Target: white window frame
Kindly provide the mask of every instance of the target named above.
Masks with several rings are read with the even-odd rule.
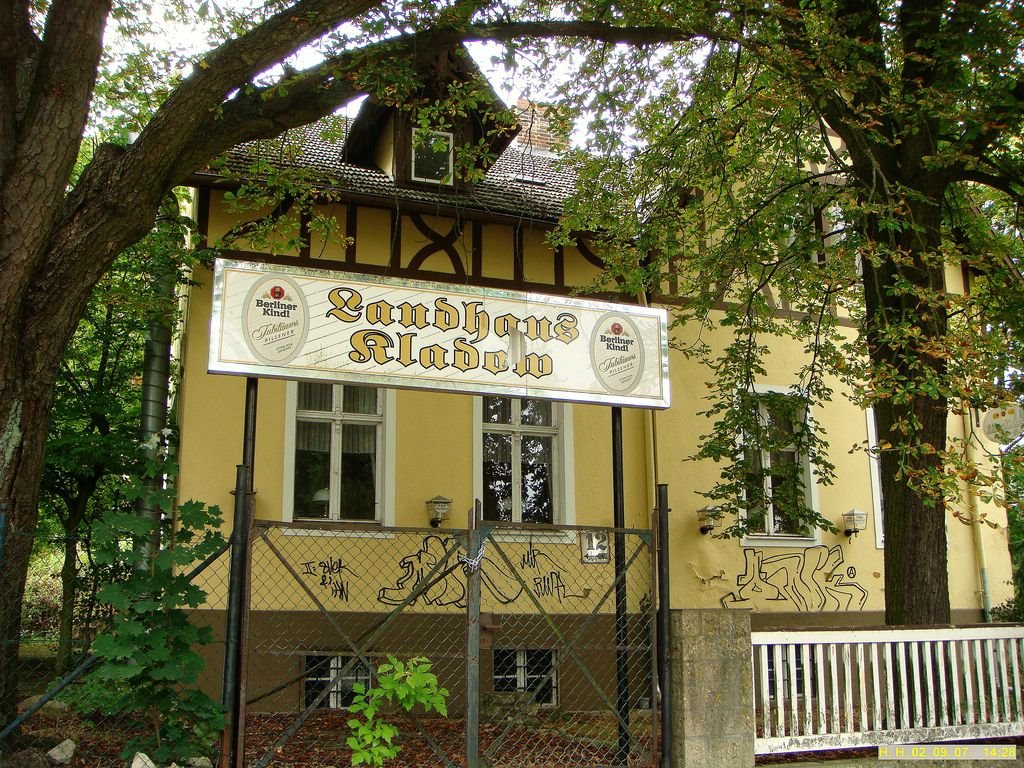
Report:
[[[357,658],[350,654],[334,655],[327,653],[308,653],[303,656],[303,701],[305,706],[308,701],[308,685],[311,680],[322,681],[328,685],[334,678],[349,662],[354,661],[353,668],[341,679],[353,683],[362,683],[368,690],[373,684],[373,671],[368,668]],[[341,709],[347,709],[348,705],[343,700],[343,696],[351,689],[351,685],[343,689],[340,684],[334,687],[318,708]],[[328,657],[330,661],[313,674],[309,673],[309,659]]]
[[[809,536],[782,533],[752,532],[742,537],[741,546],[794,547],[810,547],[820,543],[820,529],[815,527]],[[820,514],[817,475],[814,465],[810,461],[809,456],[800,456],[804,476],[805,502],[809,508]],[[755,385],[750,393],[755,396],[774,393],[792,396],[791,388],[768,385]],[[771,531],[773,527],[774,507],[768,510],[765,523],[767,531]],[[764,477],[766,499],[771,500],[770,475]],[[806,422],[813,430],[815,423],[812,408],[808,408]],[[770,468],[771,464],[770,456],[762,450],[762,467]],[[738,435],[737,440],[739,445],[743,447],[743,435]]]
[[[552,525],[575,525],[575,510],[574,465],[573,454],[573,417],[571,404],[552,400],[552,425],[548,427],[518,427],[519,434],[549,434],[553,436],[552,452],[554,460],[552,489],[554,506]],[[516,432],[517,428],[510,424],[483,424],[483,396],[474,396],[473,401],[474,428],[473,435],[474,499],[483,499],[483,432]],[[513,522],[520,522],[522,502],[518,495],[519,485],[515,484],[517,492],[513,499]],[[513,467],[518,467],[519,456],[514,440]],[[510,398],[517,401],[530,398]],[[519,409],[513,407],[513,413],[517,413]]]
[[[872,513],[874,528],[875,547],[880,550],[884,548],[884,532],[882,502],[882,492],[880,458],[877,453],[878,445],[877,432],[873,409],[868,407],[865,411],[866,428],[869,450],[868,455]]]
[[[516,693],[525,693],[530,692],[527,670],[527,653],[545,653],[549,655],[551,674],[550,678],[551,688],[551,700],[543,702],[534,702],[540,707],[557,707],[559,698],[558,671],[558,654],[554,649],[540,648],[495,648],[493,653],[515,653],[516,679]],[[499,693],[511,693],[511,691],[498,691],[495,684],[497,680],[497,663],[495,662],[492,669],[492,690]]]
[[[414,181],[447,186],[452,186],[454,169],[454,134],[450,132],[429,129],[413,128],[410,150],[410,178]],[[418,147],[417,136],[421,131],[431,134],[431,143],[434,136],[444,136],[448,142],[448,171],[441,179],[422,176],[417,174],[416,163],[416,155]]]
[[[377,439],[377,456],[379,464],[375,469],[376,493],[374,521],[351,521],[337,518],[315,519],[294,517],[294,481],[298,388],[298,381],[287,381],[285,395],[285,423],[283,447],[282,521],[287,522],[305,521],[330,523],[343,522],[359,525],[391,527],[395,525],[395,472],[396,394],[394,389],[378,388],[378,404],[381,412],[379,417],[370,417],[364,423],[378,423]],[[346,418],[347,423],[357,423],[359,418],[349,414]],[[337,493],[332,482],[332,497]]]

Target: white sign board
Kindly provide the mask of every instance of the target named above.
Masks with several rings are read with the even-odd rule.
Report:
[[[988,439],[997,442],[1005,442],[1017,437],[1024,429],[1024,409],[1019,404],[1013,403],[986,412],[982,420],[982,431]]]
[[[377,385],[663,408],[669,407],[667,316],[665,310],[531,294],[224,260],[218,260],[215,267],[209,372],[257,376],[340,381]]]

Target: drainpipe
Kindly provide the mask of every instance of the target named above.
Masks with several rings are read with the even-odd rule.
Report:
[[[146,332],[141,400],[140,438],[147,447],[148,458],[155,461],[159,456],[159,447],[167,422],[170,376],[171,340],[172,332],[166,315],[158,312],[150,321]],[[147,564],[160,547],[159,523],[161,510],[145,497],[136,504],[140,515],[149,517],[153,522],[151,540],[137,542],[136,546],[147,555],[142,561]],[[164,205],[155,222],[154,232],[160,235],[160,240],[169,240],[177,235],[182,236],[177,222],[177,201],[171,198]],[[173,300],[176,275],[173,265],[165,264],[161,273],[153,276],[156,292],[169,303]],[[157,491],[163,482],[160,477],[152,477],[145,480],[146,489]],[[165,244],[159,241],[156,247],[161,247]]]
[[[983,614],[983,621],[989,624],[992,620],[992,612],[991,597],[988,580],[987,557],[983,539],[982,522],[978,507],[977,496],[968,485],[967,492],[967,502],[981,590]],[[971,414],[974,409],[966,409],[962,415],[965,444],[965,449],[969,460],[973,461],[974,450],[971,446],[970,437],[972,433]]]
[[[658,448],[656,419],[657,411],[653,409],[644,409],[645,444],[646,458],[646,474],[648,497],[648,509],[657,509],[657,504],[660,498],[658,489],[659,481]],[[640,304],[644,307],[651,307],[648,291],[642,291],[637,294]]]

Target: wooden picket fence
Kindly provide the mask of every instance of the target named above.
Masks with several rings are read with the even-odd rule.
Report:
[[[753,687],[756,725],[755,752],[761,754],[853,747],[1006,737],[1024,734],[1024,625],[988,625],[957,628],[753,632],[752,637]]]

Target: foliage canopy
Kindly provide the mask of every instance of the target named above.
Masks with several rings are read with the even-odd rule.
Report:
[[[571,77],[556,95],[588,121],[587,196],[569,210],[565,231],[600,231],[606,239],[611,277],[631,294],[646,290],[679,300],[684,343],[700,355],[710,309],[725,310],[715,324],[733,333],[725,355],[707,360],[722,382],[709,410],[724,428],[733,428],[735,392],[756,376],[766,334],[796,334],[810,345],[796,390],[807,404],[825,400],[838,380],[850,379],[876,414],[885,502],[887,620],[892,623],[946,622],[949,618],[945,531],[947,494],[972,468],[946,469],[961,452],[946,439],[947,412],[993,401],[994,357],[975,343],[986,323],[981,297],[1004,302],[1020,284],[1007,262],[1019,249],[1016,213],[1021,196],[1022,13],[1017,0],[876,3],[862,0],[678,2],[571,2],[476,0],[279,0],[236,7],[174,0],[166,13],[207,25],[209,50],[185,53],[168,51],[147,16],[149,4],[107,0],[21,0],[0,11],[0,263],[7,284],[0,296],[0,499],[11,500],[13,532],[30,535],[36,523],[44,435],[63,352],[100,277],[120,252],[147,233],[166,194],[230,147],[317,120],[366,90],[398,103],[414,92],[416,59],[460,41],[493,40],[507,47],[500,57],[522,78],[529,62],[541,73],[572,65]],[[0,571],[0,681],[14,662],[28,547],[11,547]],[[962,264],[979,279],[978,291],[965,300],[946,293],[946,276]],[[111,130],[80,174],[75,171],[84,133]],[[817,265],[819,210],[829,214],[830,258]],[[847,307],[855,334],[833,323],[832,306]],[[0,688],[0,718],[14,710],[14,689]],[[295,58],[304,45],[316,48],[319,59]],[[779,325],[783,308],[797,330]],[[910,596],[905,584],[929,585]]]

